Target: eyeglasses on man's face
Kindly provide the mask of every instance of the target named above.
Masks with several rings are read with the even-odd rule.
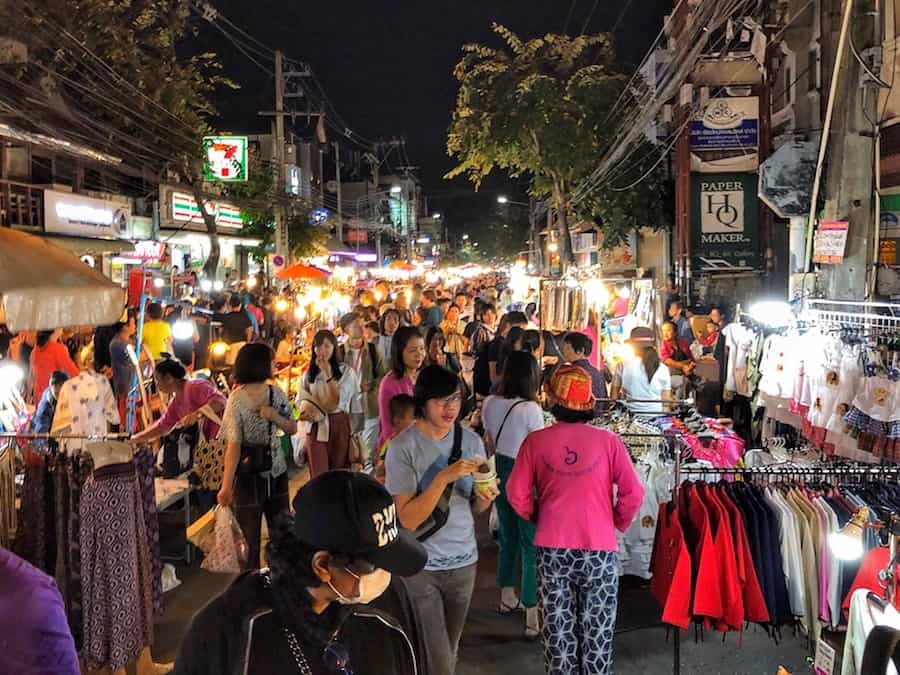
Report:
[[[460,406],[462,402],[462,393],[457,393],[450,396],[443,398],[431,399],[435,404],[443,408],[458,406]]]

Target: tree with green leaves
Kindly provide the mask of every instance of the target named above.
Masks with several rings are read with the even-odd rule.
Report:
[[[463,55],[454,72],[459,88],[447,142],[448,153],[459,162],[446,178],[465,175],[477,186],[496,168],[531,179],[531,195],[548,200],[555,213],[563,265],[572,260],[570,230],[573,217],[595,220],[603,230],[605,245],[615,245],[628,231],[640,226],[661,226],[665,221],[665,177],[659,153],[649,140],[632,151],[632,158],[618,166],[614,182],[590,188],[590,177],[604,151],[611,146],[616,123],[609,118],[621,94],[627,99],[638,96],[637,88],[628,88],[630,78],[616,63],[611,36],[605,34],[572,36],[555,34],[524,40],[505,27],[496,24],[492,27],[504,44],[500,49],[475,43],[463,46]],[[576,204],[573,195],[580,190],[586,193]]]
[[[237,88],[236,84],[221,74],[221,66],[214,52],[186,55],[188,40],[196,34],[189,0],[4,0],[0,5],[0,19],[7,35],[24,42],[29,50],[29,61],[17,74],[22,85],[44,97],[31,97],[28,111],[21,111],[21,123],[122,159],[122,165],[158,184],[174,173],[191,188],[209,234],[211,249],[204,271],[213,277],[221,257],[215,215],[206,210],[205,201],[219,196],[203,180],[203,137],[211,133],[210,123],[216,112],[210,98],[219,87]]]

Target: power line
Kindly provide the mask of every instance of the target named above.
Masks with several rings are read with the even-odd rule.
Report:
[[[595,0],[592,8],[590,12],[584,22],[580,31],[580,35],[584,35],[590,22],[594,15],[599,4],[599,0]]]
[[[566,19],[562,32],[565,33],[567,32],[569,24],[572,18],[575,7],[577,3],[577,0],[572,0]]]

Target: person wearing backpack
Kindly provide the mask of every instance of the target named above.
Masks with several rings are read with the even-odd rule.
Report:
[[[544,416],[538,400],[541,378],[540,370],[535,357],[523,350],[509,353],[499,384],[498,393],[485,399],[482,408],[482,419],[488,447],[494,447],[500,494],[496,501],[499,524],[499,551],[497,567],[497,583],[501,590],[499,614],[508,614],[525,610],[526,616],[525,637],[534,640],[540,635],[539,618],[536,593],[536,554],[534,544],[535,525],[517,515],[506,499],[506,484],[514,466],[521,445],[530,432],[544,429]],[[520,577],[521,583],[519,595],[515,587]]]
[[[378,391],[380,382],[385,373],[385,366],[374,344],[366,342],[364,336],[364,325],[362,316],[354,312],[346,315],[340,321],[341,330],[348,338],[342,350],[343,354],[342,363],[353,371],[355,375],[353,394],[349,403],[349,411],[351,433],[360,433],[368,456],[374,459],[379,433],[379,416]]]
[[[417,422],[390,442],[386,456],[386,488],[394,496],[400,523],[405,529],[415,532],[429,554],[425,570],[407,580],[411,599],[420,614],[428,675],[454,675],[459,644],[475,584],[478,552],[473,515],[489,510],[498,493],[494,484],[476,490],[472,476],[481,467],[486,455],[481,438],[458,423],[462,400],[460,381],[457,375],[439,366],[431,365],[419,372],[414,389]]]

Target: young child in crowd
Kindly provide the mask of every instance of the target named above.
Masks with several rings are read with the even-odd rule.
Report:
[[[710,320],[707,322],[706,329],[707,335],[699,341],[705,347],[714,347],[717,343],[719,336],[719,326]]]
[[[382,446],[379,451],[375,471],[375,478],[383,483],[385,479],[385,458],[388,446],[395,437],[413,425],[415,421],[415,403],[413,397],[406,394],[398,394],[390,400],[390,411],[394,433]]]

